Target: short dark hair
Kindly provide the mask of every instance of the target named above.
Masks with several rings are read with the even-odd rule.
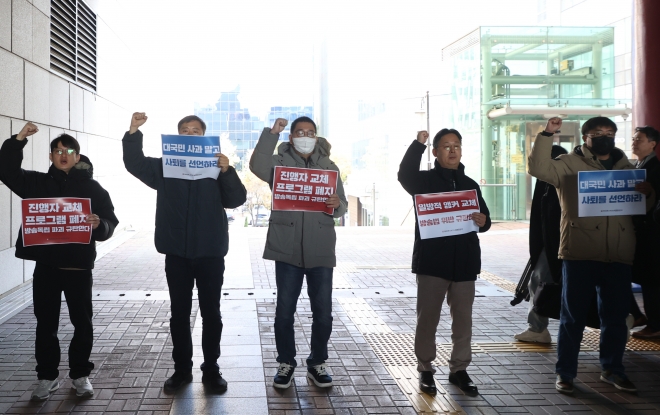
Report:
[[[300,122],[304,122],[311,123],[314,127],[315,132],[317,132],[317,127],[314,121],[310,118],[306,116],[302,116],[294,120],[291,125],[290,130],[292,132],[296,131],[295,130],[296,125]]]
[[[438,145],[438,144],[442,137],[448,134],[454,134],[460,139],[458,140],[462,142],[462,137],[460,133],[456,130],[455,129],[451,129],[443,128],[437,133],[433,139],[433,148],[436,149]]]
[[[563,147],[559,145],[553,145],[551,151],[551,158],[554,159],[561,155],[566,154],[569,152]]]
[[[180,130],[182,125],[193,121],[198,121],[201,125],[203,132],[204,135],[206,130],[206,125],[204,121],[199,117],[194,115],[190,115],[185,117],[179,121],[177,127],[177,131]]]
[[[582,135],[586,135],[590,131],[599,127],[608,127],[612,128],[616,133],[618,129],[617,125],[609,118],[600,116],[598,117],[594,117],[587,120],[582,126],[581,131]]]
[[[653,141],[657,143],[660,139],[660,132],[651,126],[646,125],[648,126],[639,127],[635,127],[635,132],[640,132],[645,134],[648,139],[648,140]]]
[[[60,135],[51,141],[50,146],[51,152],[57,148],[59,142],[63,146],[67,148],[74,149],[79,156],[80,152],[80,147],[79,143],[75,138],[65,133]]]

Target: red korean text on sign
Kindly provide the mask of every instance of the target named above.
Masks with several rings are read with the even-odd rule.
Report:
[[[327,207],[326,202],[329,196],[336,193],[338,173],[332,170],[326,170],[276,166],[274,170],[274,175],[272,193],[272,210],[322,212],[332,215],[334,209]]]
[[[88,244],[91,240],[92,226],[86,222],[87,215],[91,214],[91,200],[87,198],[40,198],[36,199],[22,199],[22,233],[24,246],[76,243],[81,244]]]
[[[448,192],[432,194],[425,194],[415,195],[416,210],[419,216],[460,211],[474,209],[479,209],[477,194],[475,190],[470,191]]]

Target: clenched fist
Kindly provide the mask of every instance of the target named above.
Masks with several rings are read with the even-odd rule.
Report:
[[[131,120],[130,128],[129,130],[129,134],[132,134],[136,132],[139,128],[141,126],[146,123],[146,122],[148,118],[145,113],[141,112],[135,112],[137,113],[133,113]]]
[[[562,119],[558,117],[554,117],[549,119],[546,125],[545,130],[546,132],[554,134],[560,130],[562,125]]]
[[[272,128],[271,129],[271,133],[274,134],[279,134],[284,130],[288,123],[289,122],[285,119],[281,118],[277,118]]]
[[[38,132],[39,131],[36,125],[30,122],[29,122],[25,124],[25,125],[18,134],[17,133],[16,139],[20,141],[24,140],[25,138],[34,134]]]
[[[214,155],[216,156],[214,157],[218,157],[218,166],[221,170],[222,173],[225,173],[228,169],[229,165],[229,161],[228,157],[221,153],[218,153]]]
[[[426,143],[429,137],[429,133],[426,131],[419,131],[417,134],[417,141],[418,141],[423,144],[427,144]]]

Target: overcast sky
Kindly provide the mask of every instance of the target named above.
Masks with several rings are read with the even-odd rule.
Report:
[[[328,41],[331,130],[337,134],[343,125],[351,125],[357,117],[357,100],[392,100],[423,95],[429,89],[432,95],[442,90],[445,80],[441,79],[441,49],[482,25],[535,25],[536,2],[529,0],[501,0],[497,1],[465,0],[456,1],[436,0],[389,1],[385,0],[336,0],[330,1],[274,0],[189,0],[180,2],[156,0],[99,0],[99,13],[130,51],[130,62],[121,63],[141,72],[141,76],[121,80],[122,84],[131,86],[137,97],[137,105],[151,116],[171,120],[193,112],[195,102],[202,104],[214,103],[222,92],[241,86],[240,103],[254,115],[263,117],[272,105],[312,105],[314,96],[313,51],[323,37]]]

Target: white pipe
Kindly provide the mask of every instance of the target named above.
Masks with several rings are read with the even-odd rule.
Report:
[[[597,107],[585,108],[548,107],[521,107],[515,107],[507,106],[502,108],[490,110],[487,118],[492,119],[508,115],[539,115],[545,118],[560,117],[565,118],[571,115],[587,115],[612,117],[615,116],[622,116],[626,119],[633,111],[629,108],[601,108]]]

